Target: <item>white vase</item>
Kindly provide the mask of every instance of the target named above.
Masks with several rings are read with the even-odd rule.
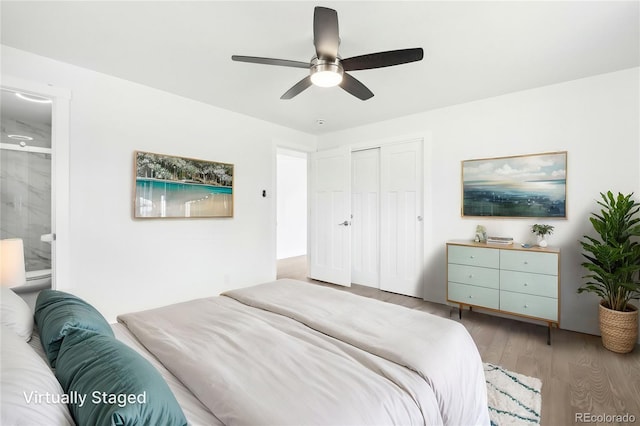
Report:
[[[538,236],[538,246],[544,248],[545,246],[546,248],[548,244],[544,236]]]

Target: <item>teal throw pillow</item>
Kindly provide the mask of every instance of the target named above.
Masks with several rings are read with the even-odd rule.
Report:
[[[187,424],[186,418],[168,385],[157,370],[145,359],[133,349],[112,337],[85,330],[73,329],[68,332],[61,345],[57,361],[56,375],[66,393],[70,396],[70,411],[78,425],[117,425],[150,425],[181,426]]]
[[[39,331],[41,342],[51,367],[55,368],[59,349],[63,339],[72,328],[91,330],[97,333],[112,337],[114,336],[112,329],[103,316],[90,304],[76,296],[65,292],[54,290],[42,290],[37,298],[35,312],[35,321]]]

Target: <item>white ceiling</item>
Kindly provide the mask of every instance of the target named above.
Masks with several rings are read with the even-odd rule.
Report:
[[[640,2],[585,1],[411,2],[317,2],[297,1],[274,2],[214,1],[179,2],[159,1],[125,2],[59,2],[1,1],[2,44],[119,77],[309,133],[320,134],[423,111],[618,70],[640,66]],[[312,87],[288,102],[278,98],[307,73],[302,69],[231,62],[232,54],[308,61],[313,55],[312,27],[313,9],[318,4],[338,11],[341,40],[340,53],[343,58],[386,50],[421,47],[426,51],[424,61],[376,70],[358,71],[351,73],[376,94],[371,100],[361,101],[338,88],[325,89]],[[318,118],[326,121],[323,126],[317,124]]]

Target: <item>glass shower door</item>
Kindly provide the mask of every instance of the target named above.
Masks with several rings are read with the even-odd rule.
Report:
[[[1,93],[0,188],[0,239],[19,238],[23,240],[28,284],[51,284],[52,254],[52,174],[51,101],[47,99],[3,89]]]

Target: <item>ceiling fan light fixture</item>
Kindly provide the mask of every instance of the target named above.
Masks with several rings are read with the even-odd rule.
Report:
[[[310,71],[310,77],[313,84],[320,87],[333,87],[338,85],[342,82],[344,70],[338,59],[332,61],[313,59]]]
[[[24,93],[16,92],[16,96],[21,99],[31,102],[47,104],[45,103],[52,103],[52,100],[50,99],[38,96],[26,94]]]
[[[15,140],[24,141],[30,141],[34,139],[34,138],[29,136],[16,134],[11,134],[7,137]]]

